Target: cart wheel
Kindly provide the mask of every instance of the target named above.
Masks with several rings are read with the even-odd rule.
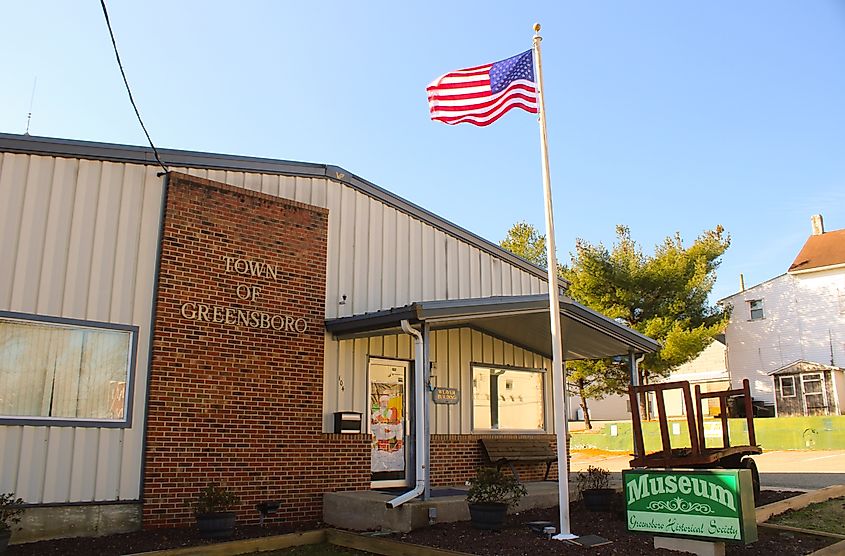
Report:
[[[751,457],[746,457],[741,462],[741,468],[751,470],[753,489],[755,500],[759,500],[761,488],[759,472],[757,468],[756,463]]]

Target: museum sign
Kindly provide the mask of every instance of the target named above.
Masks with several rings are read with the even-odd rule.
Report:
[[[623,471],[623,483],[626,506],[627,527],[629,531],[647,533],[657,536],[689,538],[702,541],[751,543],[757,540],[756,520],[751,472],[747,470],[667,470],[637,469]]]

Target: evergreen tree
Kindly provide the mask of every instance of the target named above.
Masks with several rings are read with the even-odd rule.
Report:
[[[715,334],[723,329],[728,316],[720,307],[708,305],[707,298],[715,282],[715,271],[731,240],[720,226],[703,233],[689,247],[685,247],[679,234],[668,237],[648,257],[633,239],[627,226],[616,226],[617,239],[611,249],[579,239],[570,266],[561,268],[561,274],[570,284],[568,293],[573,299],[658,341],[662,345],[658,352],[646,356],[640,367],[640,383],[669,375],[672,369],[696,357],[707,345]],[[580,395],[586,423],[589,429],[587,398],[598,399],[610,394],[624,393],[629,382],[627,363],[621,361],[601,360],[597,361],[575,361],[567,363],[568,382]],[[520,225],[519,237],[527,238],[526,244],[535,248],[540,238],[545,246],[545,238],[528,224],[519,223],[510,232]],[[521,245],[511,242],[512,247]]]

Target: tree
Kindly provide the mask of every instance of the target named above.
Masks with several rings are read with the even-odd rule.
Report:
[[[570,266],[562,268],[562,275],[570,284],[568,293],[573,299],[658,341],[662,346],[657,353],[647,355],[640,367],[640,382],[667,376],[674,368],[694,358],[706,347],[714,335],[724,328],[728,316],[720,307],[708,305],[707,298],[715,282],[715,272],[731,240],[720,226],[704,232],[687,248],[678,234],[668,237],[656,247],[653,255],[644,255],[639,245],[632,240],[628,226],[616,226],[616,241],[610,250],[601,244],[593,245],[579,238]],[[586,421],[588,417],[586,398],[600,399],[606,395],[625,392],[628,383],[627,366],[619,360],[575,361],[567,364],[569,381],[580,393]]]
[[[501,247],[534,264],[543,268],[547,268],[547,260],[545,235],[541,235],[534,226],[523,221],[515,224],[509,229],[505,238],[500,243]]]

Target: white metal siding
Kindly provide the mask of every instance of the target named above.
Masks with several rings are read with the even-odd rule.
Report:
[[[0,155],[0,235],[0,310],[136,325],[140,328],[135,373],[133,427],[129,429],[11,426],[0,426],[0,491],[13,491],[30,503],[101,501],[138,498],[142,462],[143,418],[148,362],[148,343],[163,182],[154,166],[7,153]],[[343,183],[325,179],[234,171],[173,168],[189,174],[329,209],[326,317],[332,318],[404,305],[414,301],[546,292],[544,280]],[[362,409],[366,391],[366,357],[376,339],[336,342],[326,336],[324,411]],[[542,366],[541,358],[514,349],[506,350],[499,340],[484,340],[467,330],[434,334],[435,350],[448,345],[460,351],[445,351],[437,361],[443,380],[469,393],[469,360]],[[435,410],[435,432],[469,432],[469,408],[462,405]],[[386,338],[372,355],[412,358],[408,338]],[[550,384],[546,396],[550,405]]]
[[[162,183],[154,167],[94,161],[15,154],[0,154],[0,260],[7,264],[0,265],[0,310],[135,325],[139,327],[132,429],[23,426],[0,426],[0,492],[14,491],[28,503],[50,503],[138,499],[150,317],[160,214]]]
[[[471,363],[481,363],[540,369],[545,369],[544,394],[547,411],[546,420],[547,431],[553,432],[551,378],[551,363],[547,359],[472,329],[463,328],[431,332],[430,358],[432,363],[432,384],[443,387],[456,388],[460,391],[460,403],[453,405],[431,404],[431,433],[436,434],[467,434],[472,432],[471,412],[472,388]],[[369,358],[374,357],[414,361],[413,344],[410,335],[402,334],[388,336],[337,341],[326,339],[326,371],[324,377],[324,405],[327,409],[324,422],[325,430],[332,431],[332,411],[355,411],[367,415],[367,370]],[[334,374],[334,368],[339,369],[339,375]]]

